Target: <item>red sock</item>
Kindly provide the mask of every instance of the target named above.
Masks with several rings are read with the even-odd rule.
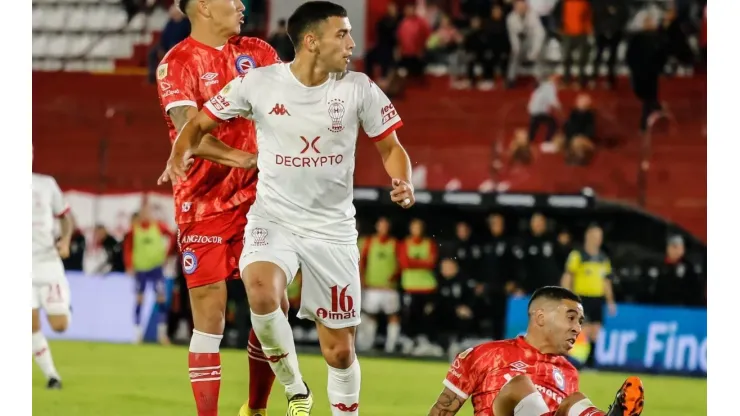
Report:
[[[249,402],[248,404],[250,409],[266,409],[269,397],[275,377],[275,375],[269,364],[262,350],[261,344],[253,330],[251,330],[249,336],[248,352],[249,368]]]
[[[216,352],[210,352],[206,353],[189,351],[189,374],[198,416],[218,416],[218,402],[221,378],[221,368],[220,353]],[[213,338],[213,342],[216,346],[212,350],[218,351],[218,347],[221,337],[200,333],[194,330],[193,339],[191,342],[191,349],[194,349],[192,345],[201,343],[203,339]]]

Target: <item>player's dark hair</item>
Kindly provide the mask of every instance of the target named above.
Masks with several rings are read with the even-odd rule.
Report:
[[[580,303],[582,303],[581,297],[570,290],[563,287],[555,286],[546,286],[535,290],[530,299],[528,305],[528,311],[534,301],[541,298],[549,300],[571,300]]]
[[[339,17],[343,18],[348,16],[345,8],[340,5],[327,1],[309,1],[298,7],[289,18],[287,24],[287,32],[296,50],[300,47],[303,37],[307,31],[311,29],[316,25],[331,17]]]
[[[190,0],[180,0],[178,1],[176,0],[177,5],[179,9],[183,14],[187,14],[186,9],[187,11],[187,5],[188,5]]]

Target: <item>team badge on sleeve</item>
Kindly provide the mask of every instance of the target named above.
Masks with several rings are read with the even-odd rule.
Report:
[[[168,63],[166,63],[161,65],[157,68],[156,75],[157,79],[160,80],[164,79],[168,74]]]
[[[251,56],[247,55],[241,55],[236,59],[235,63],[237,71],[241,74],[246,73],[249,69],[257,67],[255,61]]]

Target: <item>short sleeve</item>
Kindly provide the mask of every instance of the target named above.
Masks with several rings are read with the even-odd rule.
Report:
[[[158,93],[162,105],[166,113],[173,108],[183,106],[188,106],[197,107],[195,92],[197,83],[189,69],[181,62],[177,60],[168,61],[164,59],[161,64],[157,67],[156,73]]]
[[[226,85],[217,95],[213,97],[204,104],[203,111],[214,120],[219,122],[229,120],[238,116],[249,117],[252,109],[248,93],[253,89],[255,75],[255,71],[250,71],[235,78]]]
[[[68,213],[70,209],[68,205],[64,199],[62,192],[54,178],[50,178],[50,186],[52,210],[53,214],[58,218],[63,216]]]
[[[607,256],[604,261],[605,276],[603,277],[610,278],[610,280],[613,276],[613,270],[610,259]]]
[[[473,394],[480,383],[480,366],[476,365],[479,357],[475,348],[469,348],[456,356],[447,373],[446,377],[443,381],[443,385],[456,394],[461,398],[466,400],[469,396]]]
[[[570,273],[576,273],[581,265],[581,254],[576,250],[572,250],[569,255],[566,262],[566,271]]]
[[[267,66],[275,64],[281,62],[281,61],[277,52],[269,43],[264,41],[260,39],[260,42],[258,46],[258,66]]]
[[[390,100],[380,88],[373,81],[366,77],[361,80],[363,94],[359,117],[364,130],[369,137],[374,140],[380,140],[384,138],[389,134],[402,126],[402,122],[400,117]]]

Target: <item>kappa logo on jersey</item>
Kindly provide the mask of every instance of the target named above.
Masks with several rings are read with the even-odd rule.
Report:
[[[520,372],[525,372],[526,370],[529,366],[525,363],[521,361],[517,361],[510,364],[510,368],[515,371]]]
[[[251,56],[247,55],[241,55],[236,59],[235,63],[237,71],[241,74],[246,73],[249,69],[257,67],[255,61]]]
[[[268,114],[282,115],[286,115],[290,116],[290,114],[283,104],[275,104],[275,105],[272,109]]]
[[[209,72],[201,76],[200,78],[205,81],[205,86],[213,85],[214,84],[218,83],[218,74],[213,72]]]
[[[186,249],[182,254],[182,258],[183,270],[185,274],[191,274],[197,269],[198,261],[195,253],[191,250]]]
[[[157,68],[157,79],[160,80],[164,79],[168,74],[168,64],[166,63],[161,65]]]
[[[312,148],[316,153],[320,153],[319,149],[316,146],[316,144],[320,138],[320,136],[315,137],[311,142],[303,136],[300,136],[301,140],[303,140],[305,147],[301,150],[301,154],[305,153],[310,148]]]
[[[345,113],[344,101],[339,99],[334,99],[328,102],[328,111],[331,121],[332,125],[328,129],[332,132],[336,133],[341,132],[344,128],[342,121]]]
[[[251,231],[251,235],[253,238],[252,246],[264,246],[269,244],[265,241],[268,235],[268,230],[261,228],[256,228]]]
[[[553,371],[553,377],[556,385],[559,389],[564,391],[565,389],[565,378],[563,374],[559,368],[554,368]]]
[[[166,82],[162,81],[161,83],[160,81],[160,87],[162,91],[166,91],[170,89],[172,85]]]
[[[382,124],[385,124],[392,119],[397,116],[397,112],[394,107],[392,103],[390,103],[382,108],[381,111],[382,120]]]
[[[340,289],[338,285],[331,286],[331,306],[330,310],[323,308],[318,308],[316,311],[316,316],[322,319],[340,320],[353,318],[356,317],[356,311],[354,307],[354,301],[352,296],[347,294],[350,285],[348,285]]]

